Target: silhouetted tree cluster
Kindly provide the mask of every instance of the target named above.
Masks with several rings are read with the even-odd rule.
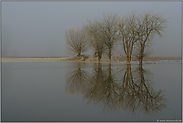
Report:
[[[121,50],[123,50],[126,58],[126,62],[130,64],[132,55],[135,55],[141,65],[142,61],[145,56],[149,55],[149,49],[152,39],[157,35],[162,36],[163,31],[166,27],[166,23],[167,19],[164,19],[161,15],[157,14],[154,14],[151,12],[146,13],[142,15],[138,15],[133,12],[132,13],[121,18],[116,14],[114,13],[104,14],[102,18],[98,19],[99,20],[95,19],[92,21],[88,20],[86,24],[82,26],[81,30],[73,28],[71,28],[65,31],[65,36],[68,48],[70,50],[75,53],[79,56],[85,51],[87,46],[91,47],[94,51],[94,56],[98,58],[98,62],[101,59],[104,52],[107,52],[109,61],[111,61],[111,57],[113,53],[114,49],[117,44],[117,43],[122,45]],[[133,50],[135,46],[135,53],[133,53]]]

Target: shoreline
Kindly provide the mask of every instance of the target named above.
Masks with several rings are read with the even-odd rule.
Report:
[[[44,57],[45,58],[41,57],[2,57],[1,60],[1,62],[26,62],[41,61],[63,61],[67,59],[66,57],[60,58],[62,57],[58,58],[54,58]]]
[[[1,60],[1,62],[27,62],[42,61],[81,61],[79,60],[72,60],[73,57],[2,57]],[[143,61],[154,62],[154,61],[158,62],[162,60],[176,60],[180,61],[181,60],[182,62],[182,57],[166,57],[168,56],[164,57],[156,56],[152,56],[147,58],[146,59],[145,57]],[[112,58],[112,61],[110,62],[125,62],[125,60],[123,60],[116,58]],[[96,62],[93,58],[89,58],[84,61],[88,62]],[[109,62],[106,58],[102,58],[100,62]],[[133,60],[132,58],[132,62],[134,61],[138,61],[137,60]]]

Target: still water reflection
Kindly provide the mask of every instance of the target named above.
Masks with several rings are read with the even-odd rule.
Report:
[[[120,109],[121,108],[133,114],[136,112],[142,112],[146,113],[151,114],[155,112],[157,113],[161,111],[162,109],[166,108],[166,104],[167,100],[166,100],[162,91],[162,90],[155,91],[151,85],[151,79],[152,73],[148,70],[139,65],[138,67],[133,68],[132,69],[131,64],[127,64],[124,66],[120,68],[114,69],[111,68],[111,64],[109,62],[108,66],[103,68],[100,63],[94,65],[92,74],[90,76],[85,70],[81,69],[81,64],[77,64],[78,68],[68,73],[66,82],[67,84],[66,88],[67,92],[74,94],[79,93],[83,95],[88,101],[88,103],[94,103],[95,105],[100,104],[102,105],[104,111],[109,111],[113,112]]]
[[[51,122],[56,121],[60,122],[63,121],[154,121],[167,119],[172,120],[182,120],[181,111],[182,111],[181,94],[181,63],[169,64],[145,64],[141,66],[133,64],[122,64],[96,63],[74,62],[4,62],[2,65],[2,73],[1,96],[2,104],[1,109],[1,114],[2,121],[25,121],[37,122],[41,121],[43,122],[47,121]]]

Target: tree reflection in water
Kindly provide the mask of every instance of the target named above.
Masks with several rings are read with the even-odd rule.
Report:
[[[142,111],[145,113],[151,114],[155,112],[157,113],[167,106],[165,105],[166,101],[166,100],[163,95],[161,90],[156,92],[157,91],[154,91],[152,87],[150,78],[152,74],[151,75],[150,71],[143,69],[142,65],[139,65],[139,67],[133,69],[133,73],[132,71],[131,64],[127,64],[126,67],[126,68],[122,81],[121,91],[120,95],[121,99],[120,99],[123,109],[127,110],[133,114],[137,111]]]
[[[67,72],[66,79],[66,92],[69,92],[69,94],[74,94],[78,93],[77,94],[81,93],[82,94],[86,86],[88,79],[87,81],[88,76],[86,71],[82,69],[81,68],[82,63],[80,62],[78,62],[77,65],[77,69],[74,70],[68,73]]]
[[[89,84],[88,82],[87,88],[84,93],[83,92],[85,98],[89,100],[88,104],[89,103],[93,102],[94,104],[101,103],[104,108],[102,109],[106,110],[106,109],[110,111],[114,111],[119,109],[119,105],[117,101],[119,97],[119,86],[115,81],[114,77],[112,73],[111,66],[110,62],[106,71],[105,67],[103,70],[100,63],[99,63],[94,67],[94,71],[93,73],[89,79]]]
[[[81,93],[84,97],[84,98],[88,100],[88,103],[94,103],[95,105],[100,104],[102,104],[104,111],[109,111],[113,112],[118,110],[121,108],[132,113],[133,114],[135,114],[135,112],[139,111],[150,114],[155,113],[157,113],[167,106],[166,105],[165,106],[166,100],[164,97],[161,90],[159,91],[154,91],[151,84],[151,75],[150,71],[146,70],[140,65],[137,67],[132,69],[131,64],[126,64],[125,67],[117,71],[116,70],[111,68],[110,62],[107,68],[103,67],[102,67],[100,63],[98,63],[94,65],[93,72],[89,77],[84,70],[82,70],[78,65],[78,69],[75,70],[67,74],[67,82],[66,90],[69,90],[69,93]]]

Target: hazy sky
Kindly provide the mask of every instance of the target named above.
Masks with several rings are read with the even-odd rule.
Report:
[[[153,48],[153,55],[158,56],[181,56],[181,2],[176,1],[162,2],[149,2],[126,2],[120,1],[116,2],[110,1],[112,2],[96,2],[92,1],[88,2],[68,2],[64,1],[58,2],[8,2],[3,1],[2,4],[2,56],[15,56],[22,57],[27,56],[36,57],[40,56],[45,57],[69,56],[68,55],[65,48],[65,43],[64,32],[66,28],[73,27],[81,27],[82,25],[87,23],[87,19],[92,20],[101,17],[103,13],[113,12],[118,13],[118,15],[122,17],[127,14],[133,11],[140,13],[148,12],[152,10],[154,13],[158,13],[162,14],[164,18],[170,18],[168,21],[168,26],[165,30],[163,37],[157,37],[153,39],[154,43]]]

